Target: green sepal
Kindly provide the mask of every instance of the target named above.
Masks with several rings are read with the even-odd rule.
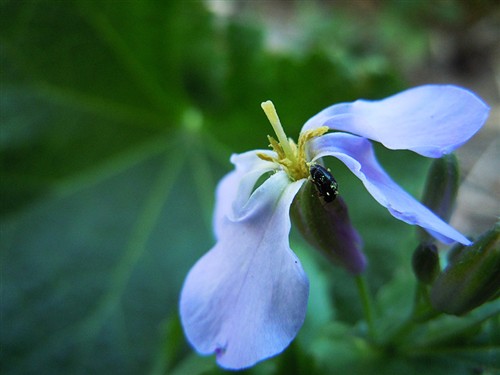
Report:
[[[460,259],[462,253],[468,249],[468,246],[465,245],[460,243],[455,243],[448,251],[446,257],[449,265],[450,264],[457,262],[456,261]]]

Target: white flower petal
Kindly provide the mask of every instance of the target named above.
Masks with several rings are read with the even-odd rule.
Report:
[[[451,152],[469,140],[482,126],[488,117],[489,107],[473,93],[460,87],[449,85],[426,85],[407,90],[382,100],[374,101],[360,100],[350,103],[337,104],[325,109],[307,121],[301,131],[324,126],[358,135],[380,142],[389,149],[408,149],[428,157],[440,157]]]
[[[235,169],[222,178],[217,187],[216,192],[216,202],[213,221],[215,236],[219,238],[221,226],[225,216],[234,217],[234,208],[238,209],[245,205],[253,190],[258,179],[265,173],[277,168],[274,163],[260,159],[256,153],[262,153],[271,156],[275,156],[274,152],[267,150],[254,150],[240,154],[235,154],[231,156],[231,162],[235,165]]]
[[[259,361],[277,354],[286,348],[296,335],[303,323],[306,311],[309,287],[308,280],[296,255],[290,250],[288,237],[290,229],[289,208],[294,197],[305,180],[291,183],[284,172],[278,172],[265,181],[252,195],[245,206],[244,215],[233,221],[226,216],[220,223],[218,243],[196,263],[187,276],[181,295],[180,308],[181,319],[187,337],[196,350],[203,354],[215,353],[219,364],[225,368],[236,369],[248,367]]]
[[[314,160],[326,156],[333,156],[339,159],[362,181],[369,193],[395,217],[407,223],[414,225],[419,225],[439,240],[448,244],[456,241],[466,245],[471,244],[469,240],[410,195],[394,182],[378,163],[371,144],[367,139],[345,133],[331,133],[313,140],[311,144],[311,151],[314,155]]]

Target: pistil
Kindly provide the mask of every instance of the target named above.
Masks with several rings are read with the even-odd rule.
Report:
[[[285,133],[278,116],[276,110],[272,101],[269,100],[260,104],[264,111],[274,130],[277,136],[279,143],[285,154],[287,159],[293,164],[297,164],[296,156],[290,145],[289,141]]]

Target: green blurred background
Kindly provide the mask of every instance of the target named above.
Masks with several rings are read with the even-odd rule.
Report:
[[[498,160],[499,9],[494,0],[372,1],[163,1],[143,0],[89,1],[1,0],[0,4],[1,150],[1,254],[0,371],[4,374],[223,374],[211,358],[197,357],[186,343],[177,316],[178,294],[188,269],[213,243],[211,219],[216,182],[230,169],[229,154],[267,146],[266,135],[272,131],[259,105],[263,100],[273,99],[288,134],[296,138],[303,123],[318,111],[337,102],[380,98],[421,83],[454,83],[472,88],[493,107],[488,126],[462,152],[464,185],[453,224],[472,236],[489,228],[498,213],[499,181],[493,161]],[[341,269],[331,266],[309,249],[294,231],[291,241],[311,279],[311,296],[307,320],[296,341],[284,354],[247,371],[256,374],[327,373],[325,368],[354,373],[439,372],[451,365],[449,358],[412,362],[401,359],[358,359],[359,342],[343,342],[342,335],[362,317],[352,279]],[[400,317],[411,299],[410,256],[415,243],[414,229],[396,220],[374,202],[355,177],[339,163],[328,160],[350,209],[352,219],[363,237],[369,262],[368,279],[382,307],[390,306]],[[407,152],[389,152],[377,146],[377,155],[390,174],[416,197],[421,193],[429,161]]]

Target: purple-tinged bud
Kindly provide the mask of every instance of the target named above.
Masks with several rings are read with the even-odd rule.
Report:
[[[353,274],[358,274],[364,271],[366,264],[366,259],[361,250],[362,244],[361,238],[350,222],[347,207],[344,201],[339,195],[334,200],[329,202],[325,201],[319,194],[311,181],[307,181],[303,186],[297,195],[292,206],[291,211],[293,221],[307,241],[314,247],[327,257],[331,261],[344,267]]]
[[[457,158],[454,154],[448,154],[439,159],[434,160],[429,170],[422,199],[422,203],[429,208],[445,221],[448,222],[452,213],[454,206],[459,185],[459,166]],[[423,244],[433,239],[427,232],[418,227],[419,238]]]
[[[472,245],[464,249],[456,255],[453,262],[444,270],[436,280],[431,290],[431,302],[434,308],[445,313],[455,315],[462,315],[481,305],[490,299],[498,297],[500,293],[500,223],[497,223],[493,229],[485,233]]]
[[[425,284],[431,284],[436,278],[439,274],[440,270],[440,262],[438,252],[436,245],[432,244],[420,244],[415,250],[413,254],[412,260],[412,264],[413,270],[416,276],[419,281]]]

